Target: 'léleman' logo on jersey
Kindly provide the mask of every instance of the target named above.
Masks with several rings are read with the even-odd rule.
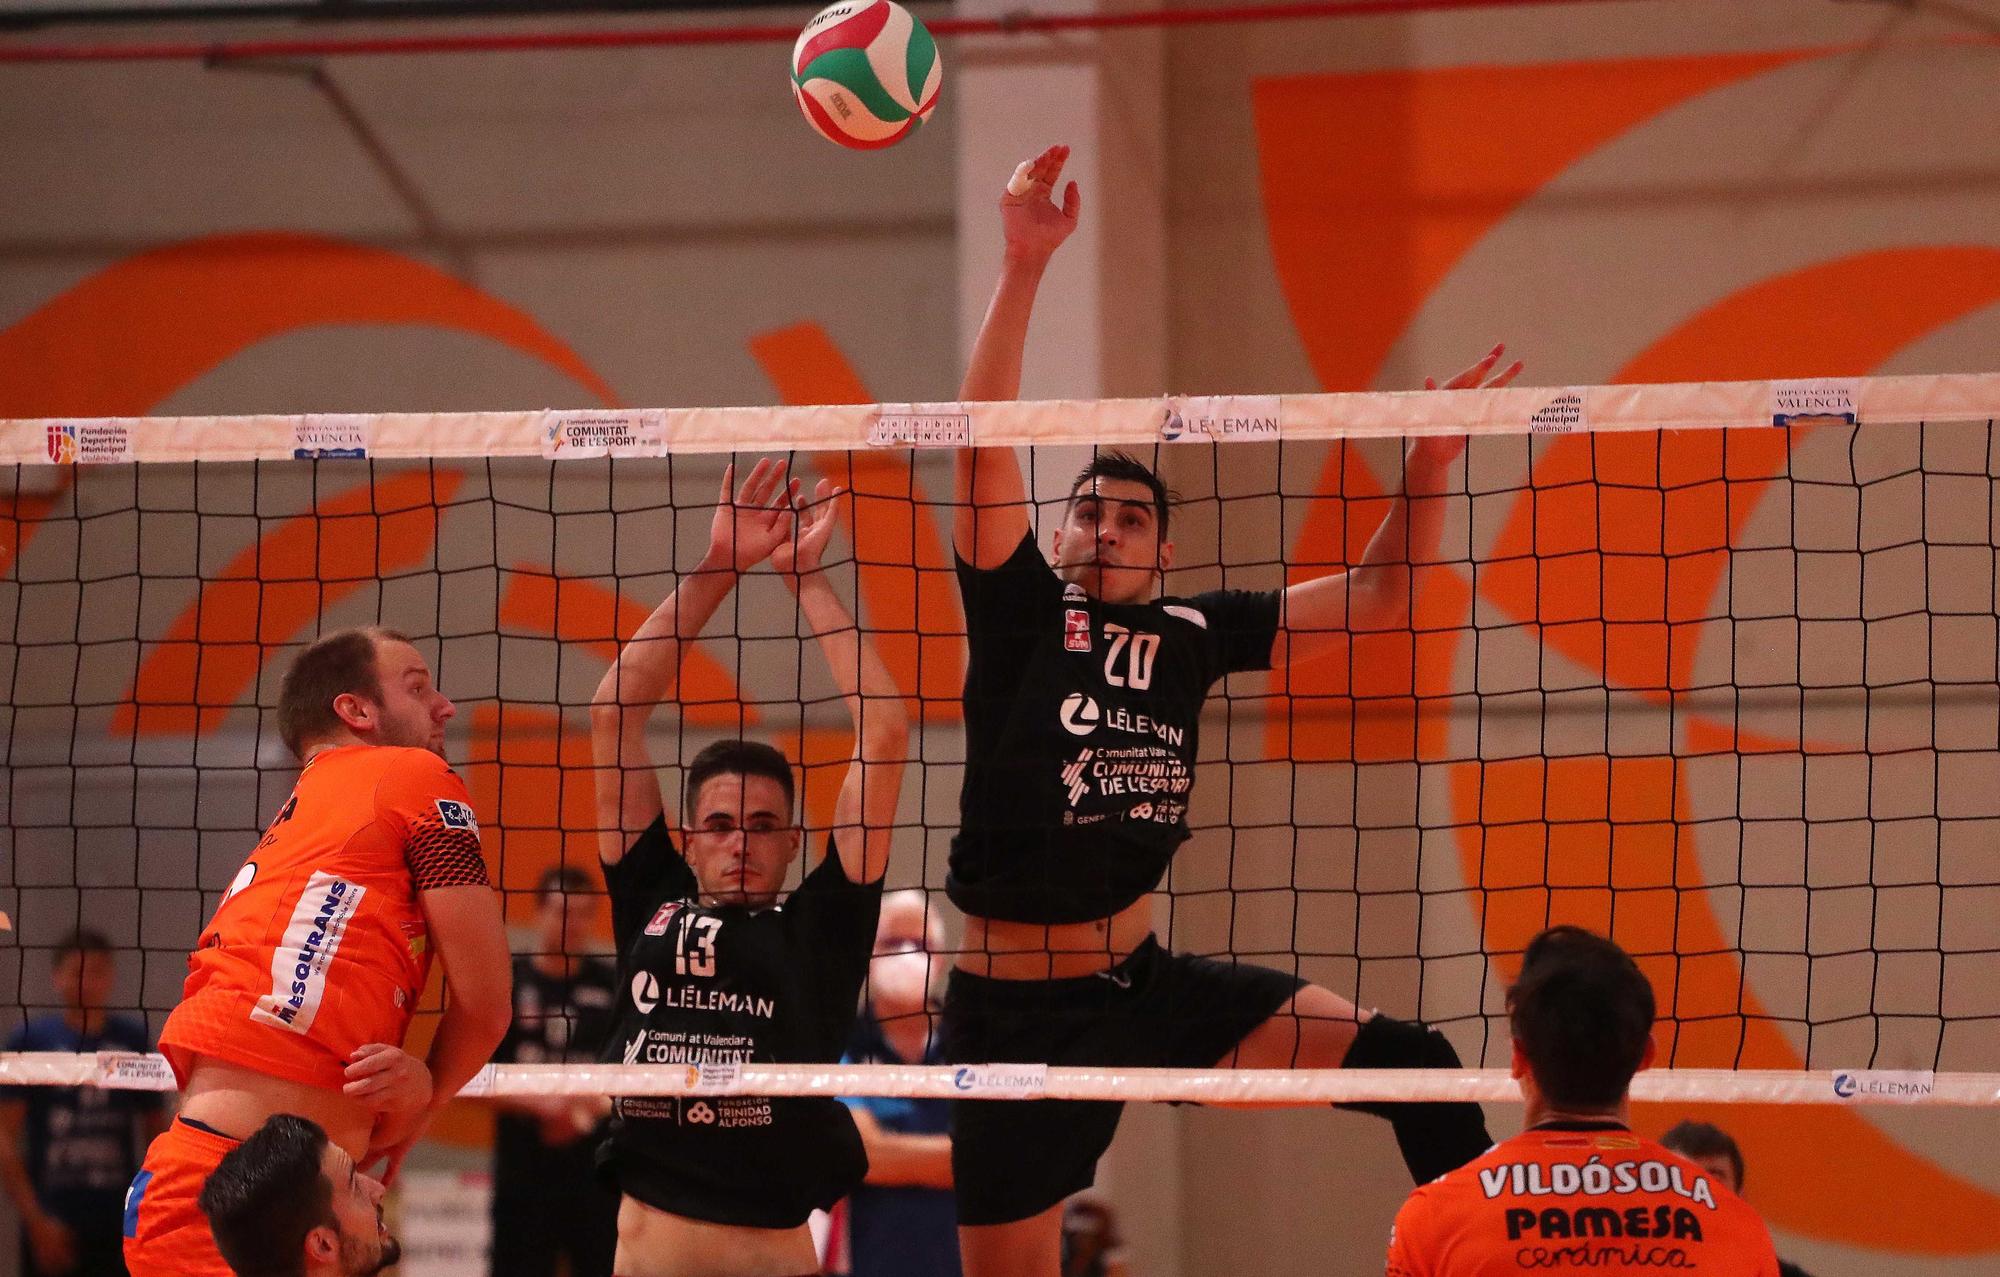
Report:
[[[631,992],[634,1004],[642,1014],[650,1014],[658,1005],[660,997],[660,987],[652,972],[642,971],[635,974],[631,986]]]
[[[477,831],[478,827],[472,809],[466,804],[448,799],[436,799],[435,804],[441,820],[446,827],[454,829]]]
[[[1063,701],[1060,713],[1061,725],[1072,735],[1087,736],[1093,733],[1101,721],[1101,711],[1094,699],[1081,693],[1073,693]]]

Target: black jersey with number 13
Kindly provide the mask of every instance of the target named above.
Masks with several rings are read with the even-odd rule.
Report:
[[[1104,603],[1061,581],[1029,536],[1001,567],[983,571],[958,562],[970,647],[965,692],[967,742],[960,829],[952,844],[948,889],[951,900],[969,915],[1053,925],[1110,917],[1157,886],[1173,854],[1189,835],[1186,819],[1197,757],[1199,717],[1212,685],[1227,673],[1268,668],[1278,621],[1278,593],[1223,590],[1138,604]]]
[[[699,904],[695,879],[658,819],[605,874],[621,961],[618,1021],[600,1056],[604,1063],[674,1065],[836,1062],[851,1034],[879,915],[881,883],[851,883],[829,838],[825,857],[780,906],[760,909]],[[791,1228],[804,1223],[812,1209],[828,1207],[859,1183],[867,1164],[852,1117],[838,1099],[713,1096],[620,1098],[599,1161],[627,1196],[683,1217],[746,1227]]]

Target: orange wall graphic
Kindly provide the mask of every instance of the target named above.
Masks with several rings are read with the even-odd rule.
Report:
[[[1288,77],[1255,82],[1253,93],[1267,224],[1282,291],[1324,390],[1365,389],[1427,298],[1478,243],[1569,166],[1667,110],[1722,87],[1824,54],[1789,53]],[[1611,933],[1643,958],[1666,1012],[1685,1022],[1661,1027],[1663,1057],[1680,1066],[1798,1068],[1804,1062],[1763,1011],[1705,898],[1682,760],[1705,752],[1811,751],[1813,743],[1753,738],[1727,725],[1684,717],[1674,757],[1532,759],[1455,765],[1451,796],[1466,882],[1476,889],[1487,948],[1506,977],[1531,934],[1552,922],[1575,922]],[[1720,436],[1569,438],[1549,446],[1479,573],[1481,593],[1518,621],[1536,623],[1545,648],[1637,694],[1663,701],[1689,685],[1704,613],[1755,499],[1743,482],[1782,473],[1786,441],[1778,434],[1729,441],[1733,504],[1725,506]],[[1912,342],[2000,298],[2000,248],[1893,246],[1754,281],[1660,336],[1621,369],[1619,380],[1662,381],[1868,374]],[[1757,1203],[1779,1227],[1852,1245],[1920,1255],[2000,1251],[2000,1198],[1896,1143],[1853,1109],[1731,1109],[1723,1116],[1758,1169]],[[1288,673],[1295,713],[1273,720],[1267,740],[1299,760],[1445,758],[1443,722],[1424,717],[1452,692],[1451,662],[1469,657],[1443,629],[1466,624],[1472,599],[1457,576],[1431,570],[1417,608],[1416,698],[1409,697],[1409,637]],[[1345,447],[1329,454],[1316,502],[1293,549],[1293,580],[1357,558],[1378,518],[1382,483]],[[1845,1174],[1828,1177],[1817,1159],[1830,1147],[1842,1148]],[[1685,1114],[1647,1114],[1655,1131]],[[1334,146],[1324,121],[1343,122]]]

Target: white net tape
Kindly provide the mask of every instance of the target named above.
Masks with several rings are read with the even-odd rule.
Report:
[[[2000,415],[2000,373],[1779,382],[1733,382],[1421,392],[1208,397],[1126,400],[677,409],[598,409],[460,413],[409,413],[123,419],[16,420],[0,422],[0,464],[253,461],[329,456],[420,459],[537,456],[555,459],[765,451],[927,447],[1295,441],[1439,434],[1508,435],[1618,430],[1741,428],[1836,418],[1875,423],[1989,419]]]
[[[1397,1101],[1520,1102],[1519,1087],[1504,1069],[1416,1070],[1116,1069],[1019,1064],[940,1066],[795,1064],[705,1064],[697,1065],[489,1065],[459,1093],[464,1097],[575,1095],[799,1095],[1197,1102],[1207,1104],[1289,1105]],[[1942,1073],[1864,1069],[1819,1071],[1674,1069],[1643,1072],[1632,1081],[1631,1097],[1638,1102],[2000,1106],[2000,1073]],[[0,1053],[0,1085],[100,1086],[109,1089],[172,1091],[174,1079],[164,1056],[109,1052],[93,1054]]]

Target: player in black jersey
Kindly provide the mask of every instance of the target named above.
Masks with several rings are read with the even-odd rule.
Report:
[[[944,1009],[946,1054],[955,1063],[1038,1061],[1130,1067],[1457,1067],[1457,1054],[1435,1030],[1366,1011],[1327,990],[1273,970],[1168,953],[1152,938],[1148,897],[1185,839],[1201,708],[1211,687],[1229,672],[1274,668],[1347,631],[1406,625],[1411,561],[1422,559],[1441,529],[1443,477],[1462,440],[1415,442],[1406,457],[1405,488],[1354,570],[1266,593],[1220,590],[1186,598],[1155,597],[1172,559],[1169,492],[1149,468],[1124,453],[1100,452],[1075,480],[1049,564],[1034,543],[1029,495],[1012,449],[967,450],[958,456],[955,537],[970,649],[965,690],[967,744],[959,833],[952,844],[948,891],[969,922]],[[1088,1185],[1120,1117],[1117,1103],[962,1101],[954,1113],[953,1170],[967,1277],[1045,1277],[1056,1272],[1062,1198]],[[977,402],[1015,398],[1034,294],[1047,261],[1076,224],[1080,201],[1072,181],[1059,208],[1050,199],[1068,152],[1059,146],[1021,168],[1002,201],[1006,262],[975,346],[960,398]],[[1420,1184],[1473,1158],[1491,1145],[1476,1104],[1368,1106],[1392,1121],[1405,1159]],[[1495,372],[1499,348],[1448,386],[1505,385],[1520,365]]]
[[[707,554],[623,647],[593,701],[593,738],[602,857],[621,957],[619,1018],[602,1056],[609,1063],[837,1062],[849,1037],[872,949],[909,728],[903,695],[820,569],[839,493],[823,482],[808,506],[781,466],[763,459],[732,495],[733,467],[725,475]],[[849,1110],[834,1098],[621,1098],[599,1162],[622,1190],[616,1270],[623,1277],[792,1277],[818,1270],[806,1219],[860,1183],[867,1163]],[[856,724],[856,747],[835,806],[827,852],[781,904],[782,885],[802,846],[790,763],[768,745],[736,740],[709,745],[688,764],[677,852],[645,738],[652,711],[674,692],[683,645],[695,640],[742,574],[767,558],[791,585]]]

